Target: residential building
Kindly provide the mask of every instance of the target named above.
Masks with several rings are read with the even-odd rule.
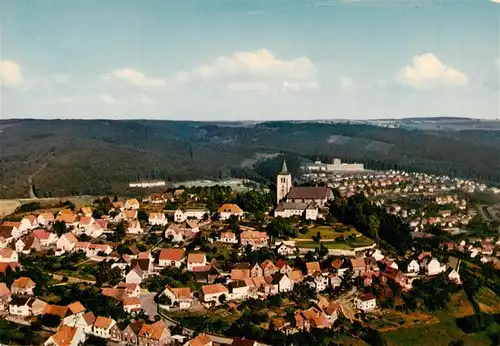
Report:
[[[257,263],[250,269],[250,276],[253,277],[260,277],[264,276],[264,272],[261,266]]]
[[[233,232],[222,232],[220,236],[220,242],[232,244],[237,244],[238,242],[238,240],[235,233]]]
[[[159,254],[159,266],[162,267],[172,266],[175,267],[180,268],[183,263],[185,262],[185,252],[183,249],[177,248],[171,248],[167,249],[161,249],[160,253]]]
[[[141,321],[135,321],[137,322],[130,323],[122,332],[122,342],[123,342],[128,346],[134,346],[138,345],[139,341],[139,332],[141,331],[142,327],[145,323]]]
[[[375,297],[371,294],[365,294],[363,295],[354,299],[354,304],[356,308],[365,312],[371,311],[371,310],[375,309],[376,305],[376,301]]]
[[[57,241],[56,245],[57,249],[62,250],[68,252],[72,251],[75,245],[78,241],[78,240],[74,234],[70,232],[66,232],[68,233],[63,234]]]
[[[44,346],[78,346],[84,344],[86,337],[85,333],[82,329],[66,325],[61,325],[57,330],[55,334],[50,337],[45,341]]]
[[[213,304],[218,305],[222,302],[220,302],[220,297],[224,295],[227,299],[229,293],[227,288],[221,284],[213,284],[209,285],[206,285],[202,286],[203,302],[208,303],[215,303]]]
[[[238,205],[234,204],[223,204],[218,210],[219,215],[221,220],[227,220],[232,216],[234,216],[238,218],[238,219],[243,217],[244,216],[244,212],[243,211]]]
[[[206,257],[204,253],[189,253],[187,259],[187,270],[189,271],[193,271],[193,268],[198,267],[206,266],[207,264]]]
[[[38,215],[37,220],[39,225],[43,227],[48,228],[52,226],[55,221],[54,215],[53,214],[49,212],[45,212]]]
[[[209,211],[206,209],[177,209],[174,214],[174,221],[177,222],[183,222],[189,219],[193,219],[200,220],[204,219],[205,217],[209,215]]]
[[[163,321],[159,321],[150,325],[144,324],[139,332],[138,336],[139,340],[139,346],[162,346],[169,345],[171,336],[170,331]]]
[[[131,234],[136,235],[145,233],[144,232],[144,230],[141,225],[139,221],[140,220],[132,220],[128,222],[127,230],[127,234]]]
[[[266,232],[263,232],[248,230],[244,231],[240,234],[240,242],[242,246],[246,246],[250,245],[253,249],[259,249],[257,248],[267,247],[269,242],[269,237]]]
[[[4,283],[0,283],[0,312],[4,311],[4,310],[8,309],[8,305],[11,299],[11,292],[7,285]]]
[[[34,295],[33,291],[36,286],[35,282],[29,278],[27,277],[21,277],[15,280],[14,280],[11,286],[11,290],[12,294],[19,295]]]
[[[140,204],[138,200],[134,198],[133,199],[129,199],[125,201],[125,206],[124,204],[125,209],[136,210],[138,210],[140,206]]]
[[[157,213],[150,213],[148,217],[148,220],[149,224],[163,226],[168,224],[168,220],[163,212],[159,212]]]
[[[183,346],[213,346],[213,343],[211,339],[208,335],[204,334],[199,334],[194,338],[185,343]]]
[[[420,270],[420,266],[417,260],[413,259],[414,260],[411,260],[407,267],[407,273],[418,274]]]
[[[122,301],[122,305],[124,310],[128,313],[138,313],[142,311],[141,304],[141,299],[138,297],[125,297]]]
[[[191,291],[189,287],[177,288],[173,288],[166,286],[162,294],[166,296],[170,299],[170,303],[169,308],[188,309],[190,308],[193,302],[193,299],[191,295]]]
[[[37,238],[40,243],[41,247],[47,247],[55,245],[59,239],[55,233],[51,233],[45,230],[41,229],[37,229],[32,232],[32,233],[35,238]]]
[[[96,336],[105,339],[121,340],[121,331],[118,327],[116,321],[110,318],[98,316],[94,322],[92,329],[92,333]]]
[[[1,249],[0,250],[0,261],[1,263],[5,263],[18,262],[18,256],[17,252],[9,248],[3,248]]]

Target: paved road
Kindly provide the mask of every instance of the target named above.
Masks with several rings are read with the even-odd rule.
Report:
[[[150,320],[154,320],[154,319],[157,314],[157,308],[156,304],[154,300],[155,293],[153,293],[143,290],[145,291],[141,291],[140,300],[141,298],[141,306],[145,313],[149,316]]]

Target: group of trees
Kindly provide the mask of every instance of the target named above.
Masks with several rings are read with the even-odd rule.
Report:
[[[376,240],[381,240],[385,243],[393,247],[398,253],[403,254],[411,247],[412,241],[409,226],[402,221],[398,216],[386,213],[383,209],[375,205],[362,194],[358,194],[345,199],[337,199],[330,203],[330,214],[344,224],[353,226],[361,233]]]
[[[413,283],[413,287],[411,291],[403,296],[405,307],[410,310],[422,309],[430,312],[434,312],[446,308],[450,300],[452,294],[459,291],[461,287],[450,283],[445,273],[442,273],[432,279],[424,280],[415,280]]]

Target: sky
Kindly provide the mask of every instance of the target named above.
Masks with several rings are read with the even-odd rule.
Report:
[[[39,118],[214,120],[282,120],[361,119],[450,116],[489,119],[500,119],[500,0],[197,0],[119,0],[1,0],[0,5],[0,118]]]

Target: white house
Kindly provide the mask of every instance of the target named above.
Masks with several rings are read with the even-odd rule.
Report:
[[[224,295],[227,299],[228,293],[229,293],[227,288],[221,284],[213,284],[209,285],[206,285],[202,286],[203,301],[206,303],[215,303],[215,305],[219,305],[220,303],[220,297]]]
[[[172,238],[172,242],[176,243],[180,243],[184,241],[184,231],[176,224],[170,224],[165,231],[165,238],[173,237]]]
[[[141,289],[139,284],[131,283],[120,282],[116,287],[118,289],[123,289],[128,297],[140,297]]]
[[[171,303],[168,307],[171,308],[188,309],[192,306],[193,300],[191,296],[191,291],[189,287],[177,288],[173,288],[166,286],[162,294],[168,297]]]
[[[132,268],[127,274],[125,278],[125,282],[128,283],[141,284],[143,279],[147,276],[141,269],[139,266],[135,266],[137,267]]]
[[[230,283],[229,284],[229,293],[228,300],[233,300],[246,299],[248,298],[250,294],[251,286],[247,285],[244,281],[234,281]]]
[[[2,248],[4,249],[0,249],[0,261],[1,263],[18,262],[18,256],[17,252],[9,248]]]
[[[238,240],[234,232],[222,232],[220,236],[220,242],[232,244],[234,244],[238,243]]]
[[[274,212],[274,216],[277,217],[287,218],[294,217],[303,217],[308,220],[316,220],[318,217],[318,208],[314,204],[298,202],[289,202],[282,201],[278,205]]]
[[[125,206],[124,204],[125,209],[133,210],[137,210],[139,209],[140,205],[139,201],[137,199],[133,198],[134,199],[129,199],[125,201]]]
[[[164,225],[168,224],[168,220],[163,212],[159,212],[157,213],[150,213],[148,217],[148,220],[149,224],[154,225],[164,226]]]
[[[159,266],[162,267],[173,266],[179,268],[185,261],[185,252],[183,249],[175,248],[171,248],[167,249],[161,249],[160,253],[159,254]]]
[[[183,210],[181,209],[177,209],[174,214],[174,221],[177,222],[183,222],[189,219],[193,219],[202,220],[205,216],[209,214],[209,211],[205,209],[187,209]]]
[[[282,256],[288,257],[294,255],[296,251],[295,243],[293,241],[293,245],[288,242],[283,242],[278,246],[277,251],[277,253]]]
[[[354,300],[354,304],[356,308],[365,312],[375,309],[376,305],[376,301],[375,297],[371,294],[365,294],[365,295],[358,297],[357,296]]]
[[[275,274],[271,283],[278,286],[278,290],[280,293],[285,292],[289,292],[293,290],[293,283],[290,279],[287,274],[282,274],[278,272],[278,273]]]
[[[187,270],[189,271],[193,271],[193,268],[207,265],[206,257],[204,253],[189,253],[187,259]]]
[[[143,234],[144,232],[143,228],[142,228],[140,223],[139,220],[132,220],[128,222],[127,233],[130,234]]]
[[[137,313],[141,311],[142,310],[141,305],[141,299],[138,297],[125,297],[122,302],[123,308],[125,312],[130,313]]]
[[[238,205],[234,204],[223,204],[218,210],[219,215],[221,220],[227,220],[232,216],[236,216],[237,218],[241,218],[245,215],[243,211]]]
[[[38,225],[38,221],[36,216],[32,215],[30,215],[23,217],[23,219],[21,221],[21,230],[24,232],[35,229]]]
[[[41,229],[37,229],[32,232],[33,236],[37,238],[40,242],[41,247],[46,247],[51,246],[56,244],[58,240],[59,239],[55,233],[51,233],[46,231],[46,230]]]
[[[55,219],[53,214],[49,212],[45,212],[47,213],[41,213],[37,218],[38,224],[43,227],[47,228],[53,225]]]
[[[44,346],[78,346],[84,344],[86,340],[86,336],[85,331],[79,328],[66,325],[62,324],[57,330],[55,334],[50,337],[45,341]]]
[[[105,339],[110,339],[111,337],[111,328],[117,323],[113,319],[99,316],[100,317],[97,317],[92,327],[92,333],[96,336]]]
[[[446,270],[446,265],[441,265],[439,261],[435,258],[433,258],[427,263],[426,268],[426,273],[428,276],[432,276],[437,275]]]
[[[92,332],[92,327],[95,321],[95,315],[91,312],[86,312],[88,313],[80,314],[76,314],[68,316],[64,318],[62,323],[69,326],[78,328],[82,330],[87,334],[93,333]]]
[[[328,276],[324,276],[321,272],[316,272],[308,279],[309,281],[309,285],[317,292],[321,292],[325,290],[329,285],[329,280]]]
[[[13,297],[9,304],[9,313],[12,315],[24,317],[28,317],[32,315],[32,309],[31,309],[33,304],[36,300],[36,298],[32,297]]]
[[[408,264],[407,269],[407,273],[418,274],[420,270],[420,266],[418,262],[414,259]]]
[[[63,234],[58,240],[56,244],[57,249],[63,250],[67,252],[68,252],[72,251],[75,245],[78,241],[78,240],[75,236],[75,235],[70,232],[66,232],[68,233]]]

